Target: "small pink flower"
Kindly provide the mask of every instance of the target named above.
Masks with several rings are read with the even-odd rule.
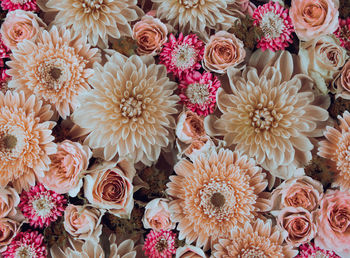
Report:
[[[268,3],[258,7],[253,13],[254,25],[259,27],[262,31],[263,35],[258,42],[257,47],[262,49],[264,51],[267,49],[274,51],[282,50],[290,44],[288,43],[292,43],[292,32],[294,31],[291,19],[288,14],[288,10],[283,8],[280,4],[272,1]]]
[[[47,250],[44,244],[44,237],[36,231],[32,231],[28,230],[30,231],[22,232],[18,233],[13,239],[7,248],[5,252],[2,253],[3,257],[6,258],[30,257],[43,258],[47,257]]]
[[[338,258],[339,256],[337,255],[332,251],[322,249],[314,245],[316,244],[313,243],[307,243],[299,246],[299,254],[295,257],[298,258],[304,258],[317,257],[321,257]]]
[[[348,50],[350,50],[350,17],[346,18],[348,19],[339,19],[339,26],[337,30],[334,33],[336,36],[341,42],[341,46],[342,46]]]
[[[201,68],[200,61],[202,60],[204,52],[204,43],[194,34],[190,34],[184,37],[182,33],[180,33],[178,38],[176,39],[174,35],[170,34],[168,42],[164,44],[163,48],[160,54],[160,63],[165,65],[169,74],[169,72],[173,72],[175,76],[180,77],[185,73],[186,74],[192,71],[197,70]]]
[[[27,11],[32,11],[36,12],[40,10],[39,9],[36,3],[36,0],[2,0],[1,2],[1,6],[3,10],[13,11],[19,9]]]
[[[221,84],[217,77],[212,74],[208,72],[201,74],[195,71],[194,72],[182,77],[180,81],[179,87],[181,90],[180,97],[182,102],[192,111],[202,116],[206,116],[214,112],[216,101],[216,93]]]
[[[31,226],[43,228],[45,226],[49,226],[51,222],[56,221],[59,216],[62,216],[65,208],[64,207],[67,201],[63,195],[58,194],[54,191],[48,190],[41,184],[36,184],[38,185],[31,187],[30,191],[23,191],[20,197],[21,200],[19,206],[24,216],[28,218]]]
[[[143,248],[147,257],[154,258],[171,258],[173,254],[177,253],[176,252],[175,245],[175,235],[172,231],[168,231],[162,230],[158,232],[153,230],[147,235]]]
[[[150,228],[156,231],[174,229],[176,224],[172,222],[170,218],[170,213],[168,205],[169,200],[162,198],[156,198],[151,201],[146,205],[144,215],[142,219],[143,224],[146,229]]]

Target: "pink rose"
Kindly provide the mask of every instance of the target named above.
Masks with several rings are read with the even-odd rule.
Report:
[[[158,198],[151,201],[146,205],[144,215],[142,219],[143,224],[146,229],[150,228],[157,231],[164,230],[170,230],[175,228],[175,223],[173,223],[170,219],[170,212],[168,206],[168,200],[163,198]]]
[[[177,124],[176,129],[176,135],[180,141],[181,141],[185,143],[190,143],[194,140],[206,135],[204,128],[204,126],[203,119],[197,115],[197,114],[191,111],[185,111],[187,112],[183,112],[179,115]]]
[[[339,256],[344,257],[350,257],[350,210],[350,192],[347,191],[331,190],[325,194],[320,203],[320,209],[314,213],[314,217],[316,221],[318,231],[317,235],[315,239],[315,244],[319,246],[324,249],[334,250]]]
[[[281,184],[272,192],[271,199],[272,210],[278,209],[279,210],[285,207],[301,207],[311,212],[318,207],[319,201],[322,196],[323,192],[323,187],[321,183],[307,176],[302,176],[289,179],[285,181]]]
[[[67,232],[75,238],[84,240],[92,238],[96,239],[98,241],[100,234],[101,236],[102,228],[101,219],[104,213],[92,207],[69,204],[66,208],[64,214],[64,227]]]
[[[337,29],[338,25],[338,16],[339,0],[292,0],[291,7],[289,13],[291,18],[297,35],[301,40],[306,41],[310,40],[314,38],[322,35],[331,34]]]
[[[342,97],[342,98],[350,100],[350,60],[348,60],[342,69],[339,77],[336,81],[336,88],[337,94],[336,92],[336,97]]]
[[[164,24],[158,19],[148,15],[142,17],[141,21],[136,23],[133,28],[133,39],[137,41],[138,48],[136,50],[139,55],[156,55],[160,50],[163,44],[167,41],[167,37],[168,31],[166,25]]]
[[[50,166],[49,171],[45,173],[45,176],[40,179],[45,186],[47,188],[61,194],[69,193],[69,195],[73,197],[77,195],[82,185],[82,172],[88,168],[89,162],[90,157],[91,159],[92,153],[88,146],[83,146],[79,143],[66,140],[57,145],[57,153],[50,155],[51,162]]]
[[[209,42],[205,46],[203,61],[204,67],[211,71],[222,74],[226,72],[229,67],[235,67],[241,63],[242,63],[246,55],[243,42],[237,38],[234,34],[229,33],[225,31],[218,31],[215,35],[211,36]]]
[[[277,220],[280,227],[285,230],[288,234],[286,241],[289,245],[298,246],[301,244],[306,243],[310,241],[314,238],[317,230],[316,226],[313,222],[312,216],[310,212],[305,209],[300,207],[296,208],[292,207],[287,207],[275,214],[278,214]]]
[[[17,44],[21,42],[26,39],[29,40],[35,40],[40,29],[40,27],[44,27],[47,25],[34,13],[29,11],[19,10],[19,9],[8,13],[1,27],[1,33],[4,44],[11,49],[16,48]]]
[[[16,235],[18,229],[19,223],[11,219],[7,218],[0,218],[0,252],[4,252],[14,236]]]
[[[16,207],[17,207],[20,201],[20,198],[16,190],[10,187],[5,187],[7,188],[0,188],[0,218],[5,217],[9,217],[13,218],[17,213]]]
[[[176,251],[176,258],[206,258],[206,256],[203,250],[198,247],[190,245],[184,245],[186,246],[179,247]]]
[[[136,171],[134,167],[128,162],[124,160],[118,163],[112,162],[105,162],[99,165],[94,169],[85,177],[84,188],[85,197],[87,198],[90,203],[98,208],[105,209],[116,216],[125,218],[125,217],[129,218],[134,205],[133,194],[133,187],[132,180]]]

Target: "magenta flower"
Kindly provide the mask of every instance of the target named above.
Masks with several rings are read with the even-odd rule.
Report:
[[[1,38],[1,34],[0,36],[0,67],[3,67],[4,65],[3,59],[6,58],[8,58],[11,51],[10,50],[3,42]]]
[[[268,3],[258,7],[253,13],[254,25],[259,27],[263,34],[258,43],[257,47],[263,50],[269,49],[273,51],[282,50],[290,44],[288,43],[292,43],[292,32],[294,31],[291,19],[288,14],[288,10],[283,8],[280,4],[272,1]]]
[[[143,248],[143,251],[144,249],[146,255],[151,258],[171,258],[173,254],[177,253],[176,252],[175,246],[175,235],[172,231],[168,231],[162,230],[158,232],[153,230],[147,235]]]
[[[334,33],[336,36],[341,42],[341,46],[342,46],[348,50],[350,50],[350,17],[346,18],[348,19],[339,19],[339,26],[337,30]]]
[[[62,216],[65,208],[66,200],[63,195],[58,194],[54,191],[48,190],[41,184],[36,184],[38,185],[31,187],[30,191],[23,191],[20,197],[20,204],[18,205],[22,212],[24,216],[28,218],[31,226],[43,228],[45,226],[49,226],[51,222],[56,221],[59,216]]]
[[[169,74],[169,72],[173,72],[175,76],[180,77],[185,73],[186,74],[192,71],[197,70],[201,68],[200,61],[202,60],[204,52],[204,44],[195,34],[191,34],[184,37],[181,32],[177,40],[174,35],[170,34],[168,42],[164,44],[163,48],[160,54],[160,63],[165,65]]]
[[[216,101],[216,93],[218,89],[221,85],[220,81],[212,73],[206,72],[202,74],[196,71],[181,78],[179,86],[181,90],[180,96],[181,102],[185,104],[187,108],[201,116],[206,116],[214,112]]]
[[[27,231],[25,232],[21,232],[16,235],[12,240],[5,252],[2,253],[4,258],[9,258],[28,257],[43,258],[47,257],[47,250],[44,244],[44,237],[36,231]]]
[[[3,10],[13,11],[19,9],[27,11],[32,11],[36,12],[40,10],[39,9],[36,3],[36,0],[1,0],[1,6]]]
[[[297,258],[324,257],[334,258],[338,258],[339,256],[334,253],[334,251],[325,250],[318,247],[316,247],[314,243],[307,243],[299,246],[299,254],[295,257]]]

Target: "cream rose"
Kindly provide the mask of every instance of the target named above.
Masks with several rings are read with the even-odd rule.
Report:
[[[300,207],[296,208],[292,207],[287,207],[282,210],[276,213],[272,213],[277,216],[277,221],[280,227],[288,233],[286,240],[287,243],[294,246],[298,246],[301,244],[311,241],[315,237],[317,230],[316,226],[313,222],[312,214],[307,210]]]
[[[272,210],[278,210],[282,209],[286,207],[301,207],[311,212],[317,208],[319,204],[319,201],[322,196],[323,192],[323,187],[321,183],[307,176],[301,176],[286,180],[281,184],[272,192],[271,196],[271,200]]]
[[[297,35],[299,39],[306,41],[312,40],[317,37],[322,35],[331,34],[337,29],[338,25],[338,18],[339,14],[338,10],[339,6],[339,0],[292,0],[291,5],[289,12],[292,21]]]
[[[84,183],[84,190],[85,196],[91,204],[98,208],[105,209],[116,216],[125,218],[129,218],[134,205],[133,194],[133,187],[132,180],[136,172],[134,167],[129,162],[124,160],[117,164],[113,162],[104,162],[91,171],[90,174],[86,175]]]
[[[21,42],[26,39],[29,40],[35,40],[40,29],[40,27],[46,27],[46,24],[34,13],[29,11],[19,10],[19,9],[8,13],[1,27],[1,33],[4,44],[9,48],[12,49],[16,48],[17,44]]]
[[[325,35],[314,39],[307,42],[301,42],[299,52],[300,60],[303,72],[307,74],[314,79],[315,82],[320,91],[325,94],[328,93],[328,84],[333,80],[335,76],[343,66],[347,58],[347,54],[345,49],[340,46],[340,41],[333,35]]]
[[[176,253],[176,258],[206,258],[206,256],[203,250],[198,247],[190,245],[188,245],[181,247],[177,248]]]
[[[9,217],[13,218],[17,215],[17,211],[16,208],[20,202],[20,198],[16,190],[11,187],[7,187],[5,188],[0,188],[0,218],[5,217]]]
[[[163,198],[158,198],[151,201],[146,205],[144,215],[142,219],[143,224],[146,229],[150,228],[157,231],[164,230],[170,230],[175,228],[175,223],[172,222],[170,218],[170,212],[168,206],[168,200]]]
[[[336,97],[342,97],[342,98],[350,100],[350,60],[348,60],[342,69],[335,83],[336,85]]]
[[[69,204],[66,208],[64,214],[64,227],[67,232],[75,238],[84,240],[92,238],[96,239],[97,242],[102,231],[102,227],[101,220],[104,213],[93,207]]]
[[[73,197],[77,195],[82,185],[82,172],[88,168],[89,162],[90,157],[91,159],[92,153],[88,146],[84,146],[77,142],[73,142],[68,140],[65,140],[57,145],[57,153],[50,155],[51,162],[49,170],[45,173],[45,177],[40,178],[40,180],[45,186],[47,188],[61,194],[69,193],[69,195]]]
[[[136,40],[138,47],[136,51],[140,55],[156,55],[160,50],[163,44],[167,41],[167,37],[168,31],[166,25],[164,24],[158,19],[148,15],[142,17],[141,21],[136,23],[133,28],[133,39]]]
[[[209,42],[205,46],[203,61],[203,66],[209,70],[218,73],[222,74],[226,72],[229,67],[235,67],[241,63],[242,63],[246,55],[243,42],[237,38],[234,34],[229,33],[225,31],[218,31],[215,35],[211,36]]]
[[[18,228],[19,224],[18,222],[8,218],[0,218],[0,252],[4,252],[6,250],[7,246],[11,241],[14,236],[16,235]]]
[[[335,251],[339,256],[344,257],[350,257],[350,194],[348,191],[330,190],[325,194],[320,203],[320,209],[314,213],[314,218],[315,218],[318,231],[317,235],[315,238],[315,244],[323,249],[327,249]]]
[[[185,111],[187,112],[183,112],[179,115],[177,124],[176,129],[176,135],[180,141],[184,142],[189,144],[190,143],[194,140],[206,135],[204,128],[204,126],[203,119],[200,117],[195,113],[191,111]]]

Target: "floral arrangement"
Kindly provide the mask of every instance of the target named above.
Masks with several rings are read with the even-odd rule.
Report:
[[[1,7],[0,52],[0,257],[11,258],[113,257],[117,258],[262,257],[350,257],[350,2],[346,0],[86,0],[0,0]]]

